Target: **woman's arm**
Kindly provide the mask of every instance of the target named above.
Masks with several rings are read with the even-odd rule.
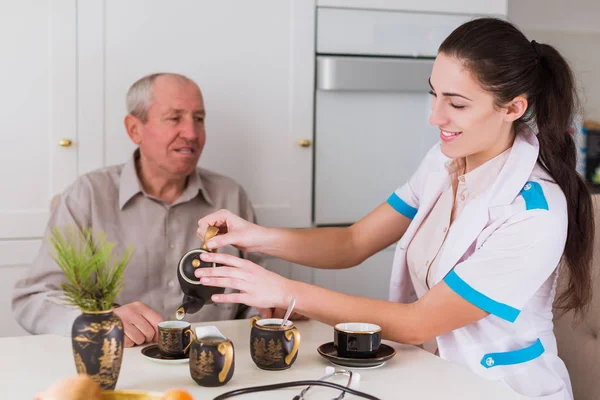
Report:
[[[421,344],[432,338],[461,327],[468,325],[486,317],[488,313],[468,302],[453,291],[442,281],[419,300],[410,304],[404,304],[343,294],[301,282],[291,281],[290,293],[296,298],[295,311],[310,318],[315,319],[333,326],[342,322],[365,322],[377,324],[382,328],[383,338],[401,343],[412,344]]]
[[[367,322],[376,324],[382,327],[384,338],[403,343],[420,344],[431,338],[474,322],[489,314],[465,300],[453,291],[445,282],[441,282],[415,303],[403,304],[342,294],[305,283],[289,280],[248,261],[226,254],[202,254],[202,260],[229,265],[217,268],[197,269],[196,274],[204,285],[234,288],[241,292],[213,296],[213,300],[218,303],[242,303],[261,308],[275,307],[286,309],[292,296],[296,298],[295,312],[331,325],[341,322]]]
[[[327,269],[348,268],[359,264],[372,255],[399,240],[405,232],[411,220],[394,209],[388,203],[384,203],[350,227],[329,228],[291,229],[267,228],[250,223],[224,209],[199,220],[198,234],[203,235],[207,227],[215,225],[223,228],[226,233],[218,235],[208,242],[208,248],[218,248],[228,245],[233,245],[245,251],[263,253],[298,264]]]
[[[325,269],[336,269],[352,267],[359,264],[372,255],[399,240],[405,232],[411,220],[396,211],[388,203],[384,203],[369,214],[351,226],[342,228],[282,229],[271,229],[267,235],[267,241],[261,251],[276,257],[295,263]]]

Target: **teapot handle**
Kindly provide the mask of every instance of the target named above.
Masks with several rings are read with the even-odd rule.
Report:
[[[218,376],[219,382],[223,383],[227,377],[232,364],[233,363],[234,351],[232,343],[229,341],[224,341],[219,344],[217,349],[219,353],[225,357],[225,361],[222,369]]]
[[[285,336],[288,342],[289,342],[293,337],[294,341],[292,349],[289,354],[285,357],[285,361],[286,365],[289,365],[298,351],[300,345],[300,341],[301,339],[299,330],[295,327],[285,332]]]

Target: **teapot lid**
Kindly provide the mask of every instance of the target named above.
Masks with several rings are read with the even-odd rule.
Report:
[[[178,273],[180,277],[188,283],[195,285],[201,285],[200,279],[195,276],[194,271],[198,268],[207,268],[216,267],[216,263],[211,263],[205,262],[200,259],[200,255],[208,251],[201,249],[194,249],[189,251],[181,257],[178,267]]]

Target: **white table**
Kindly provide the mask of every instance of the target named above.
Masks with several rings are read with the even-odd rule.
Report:
[[[181,388],[189,391],[198,400],[209,400],[222,393],[239,388],[297,380],[318,379],[326,374],[325,370],[330,364],[315,351],[319,345],[333,340],[333,329],[316,321],[304,321],[296,323],[300,331],[302,339],[298,357],[294,365],[286,371],[264,371],[257,368],[251,360],[249,349],[250,324],[248,320],[240,320],[200,324],[195,325],[216,325],[222,333],[233,341],[235,349],[235,370],[233,378],[225,386],[217,388],[200,387],[190,377],[188,364],[168,365],[155,363],[143,357],[140,352],[141,347],[125,349],[123,363],[116,389],[132,389],[162,392],[170,388]],[[383,366],[373,369],[353,370],[360,373],[360,382],[352,387],[383,399],[484,399],[488,400],[497,399],[507,400],[524,398],[497,383],[485,380],[464,367],[443,360],[419,348],[386,342],[397,350],[397,354]],[[0,338],[0,399],[31,399],[58,379],[76,374],[72,353],[70,338],[49,335]],[[276,391],[237,396],[233,399],[291,399],[303,389],[299,387]],[[331,399],[340,393],[331,389],[312,387],[306,399]],[[342,377],[333,382],[342,384]],[[345,399],[357,399],[348,394]]]

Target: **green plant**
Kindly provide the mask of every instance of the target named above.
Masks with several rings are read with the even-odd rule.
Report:
[[[113,259],[113,250],[115,243],[107,242],[106,235],[102,232],[95,232],[90,228],[80,230],[75,227],[66,227],[61,230],[55,226],[49,239],[54,251],[50,254],[64,273],[66,280],[61,286],[68,303],[76,306],[85,311],[104,311],[112,309],[116,298],[123,287],[123,273],[133,254],[133,250],[131,246],[127,248],[122,257]]]

